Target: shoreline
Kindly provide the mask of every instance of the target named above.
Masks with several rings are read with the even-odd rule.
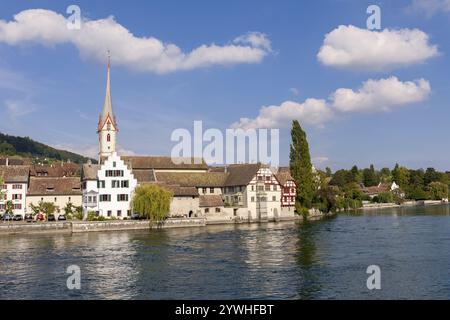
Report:
[[[409,207],[426,206],[440,205],[449,204],[448,202],[444,202],[440,200],[421,200],[419,201],[409,201],[402,204],[390,203],[379,203],[366,205],[362,207],[357,209],[358,210],[376,210],[392,208],[405,208]]]
[[[278,219],[256,220],[241,219],[219,220],[215,219],[209,221],[205,218],[170,218],[161,223],[152,223],[148,220],[125,220],[103,221],[75,221],[53,222],[42,222],[34,223],[20,222],[0,223],[0,236],[38,234],[46,235],[59,234],[70,234],[94,232],[106,232],[159,229],[180,228],[203,228],[212,225],[231,225],[250,224],[273,223],[295,221],[303,222],[303,216],[293,215],[295,216],[281,217]],[[308,217],[308,221],[316,221],[335,216],[337,213],[330,213],[324,214],[315,212]]]

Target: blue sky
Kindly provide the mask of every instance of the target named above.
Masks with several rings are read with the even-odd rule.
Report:
[[[306,108],[298,119],[307,131],[312,157],[317,167],[347,168],[354,164],[367,167],[372,162],[376,167],[393,166],[397,162],[415,168],[433,166],[443,170],[450,170],[450,151],[446,148],[449,135],[450,65],[450,5],[447,0],[383,1],[338,0],[320,1],[259,1],[252,1],[84,1],[9,1],[0,5],[0,132],[30,137],[50,145],[92,155],[97,151],[96,126],[104,97],[106,70],[101,41],[106,38],[112,44],[112,100],[119,127],[118,143],[122,152],[150,155],[169,155],[174,143],[170,141],[171,132],[177,128],[193,129],[193,120],[202,120],[206,128],[225,129],[240,123],[240,118],[256,119],[262,106],[272,106],[273,115],[282,119],[272,125],[280,128],[281,164],[287,164],[289,145],[289,111],[278,108],[285,102],[291,102],[293,108]],[[337,42],[345,35],[354,36],[351,30],[336,28],[351,25],[364,35],[366,31],[366,8],[371,4],[380,5],[382,30],[417,29],[428,38],[413,50],[382,48],[393,51],[379,60],[368,43],[368,60],[341,65],[337,61],[317,58],[326,35],[336,29]],[[19,36],[14,28],[5,29],[16,14],[31,9],[44,9],[54,13],[49,18],[57,20],[56,15],[68,16],[65,9],[72,4],[78,5],[86,22],[114,17],[112,27],[101,37],[89,42],[91,33],[83,33],[77,41],[69,39],[66,31],[56,31],[44,23],[23,26]],[[145,56],[129,61],[126,53],[134,54],[132,45],[116,39],[117,24],[127,29],[135,39],[154,37],[164,44],[171,43],[183,52],[168,62],[159,56]],[[358,103],[352,108],[343,100],[331,97],[341,89],[357,91],[370,79],[377,81],[393,78],[403,91],[385,83],[398,95],[393,97],[383,89],[374,89],[369,102]],[[214,44],[218,47],[218,52],[210,50],[204,56],[188,56],[193,50]],[[322,100],[323,105],[312,114],[307,99]],[[367,44],[355,38],[356,51]],[[256,35],[254,39],[267,42],[254,42],[248,35]],[[404,56],[412,61],[402,63]]]

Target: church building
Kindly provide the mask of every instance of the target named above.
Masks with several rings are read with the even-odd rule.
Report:
[[[130,168],[116,152],[116,137],[118,130],[116,119],[112,109],[112,105],[110,79],[110,63],[108,60],[106,91],[105,99],[102,111],[100,115],[97,130],[99,141],[99,160],[98,164],[87,163],[83,165],[82,171],[83,209],[85,216],[91,211],[95,212],[98,216],[118,218],[126,217],[131,215],[130,204],[137,182]]]

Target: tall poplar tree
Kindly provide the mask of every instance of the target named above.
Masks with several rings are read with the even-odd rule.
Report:
[[[309,149],[306,134],[301,127],[298,121],[294,120],[292,124],[291,135],[292,141],[290,147],[290,172],[297,185],[296,202],[296,209],[298,214],[305,215],[312,206],[312,202],[315,190],[314,185],[312,167]]]

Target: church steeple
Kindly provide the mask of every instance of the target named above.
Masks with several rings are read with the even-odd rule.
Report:
[[[111,67],[109,51],[108,52],[107,77],[106,89],[106,93],[103,108],[99,118],[97,132],[99,136],[99,158],[100,162],[103,158],[110,156],[115,151],[116,139],[116,134],[118,130],[116,121],[115,116],[112,110],[111,87],[110,84],[110,67]]]
[[[105,98],[103,107],[102,112],[100,115],[98,126],[98,131],[96,132],[100,132],[108,119],[108,116],[111,122],[118,132],[115,117],[112,110],[111,88],[110,85],[110,59],[109,50],[108,52],[107,77],[106,90]]]

